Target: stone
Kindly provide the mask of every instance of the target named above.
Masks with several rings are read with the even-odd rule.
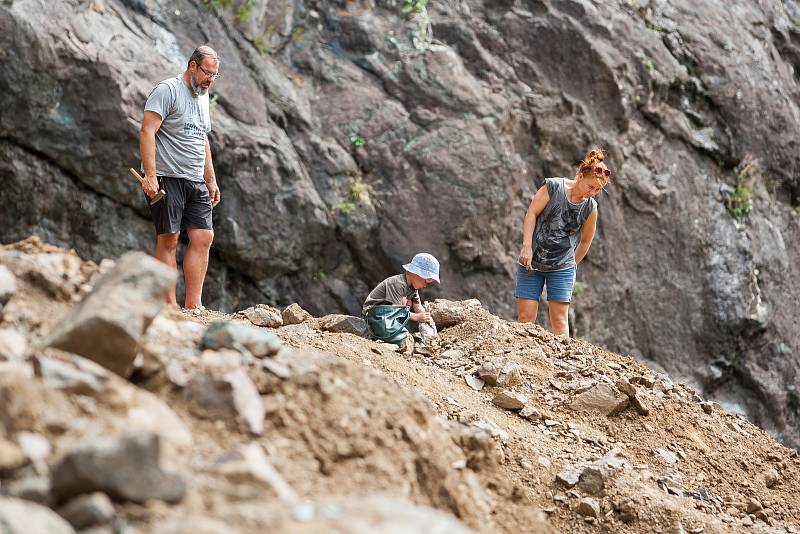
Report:
[[[166,471],[160,465],[160,440],[157,434],[146,432],[137,432],[115,437],[104,436],[89,437],[67,452],[55,466],[52,473],[52,494],[60,501],[66,501],[84,493],[103,492],[113,499],[121,501],[132,501],[140,504],[152,499],[175,503],[180,501],[186,492],[186,486],[182,478],[176,474]]]
[[[37,355],[33,358],[35,374],[49,387],[72,393],[85,394],[94,394],[102,392],[107,388],[111,378],[106,369],[99,366],[87,365],[90,361],[80,357],[71,357],[57,358],[44,355]]]
[[[527,397],[522,394],[505,390],[499,392],[493,397],[492,402],[495,405],[505,409],[514,411],[522,409],[528,401]]]
[[[763,507],[761,503],[758,499],[754,498],[750,498],[748,502],[746,510],[748,514],[753,514],[763,509]]]
[[[629,397],[629,401],[639,415],[648,416],[650,412],[649,408],[645,404],[643,400],[637,395],[632,396],[634,397]]]
[[[52,448],[48,439],[44,436],[37,433],[25,431],[20,431],[17,435],[17,439],[21,450],[26,458],[36,465],[43,465],[49,458],[52,452]]]
[[[531,421],[540,421],[543,417],[541,413],[535,408],[529,405],[525,405],[519,413],[520,416]]]
[[[510,387],[521,384],[522,380],[519,364],[506,358],[494,358],[485,361],[477,371],[478,376],[491,386]]]
[[[21,360],[26,355],[28,345],[26,337],[16,329],[8,328],[0,328],[0,361],[7,360],[5,361]]]
[[[637,394],[635,386],[626,380],[622,379],[618,379],[615,383],[615,386],[623,393],[629,397],[633,397]]]
[[[654,451],[669,465],[674,465],[678,460],[677,455],[670,451],[666,449],[662,448],[658,448]]]
[[[613,415],[619,413],[629,405],[629,401],[627,396],[618,392],[608,384],[603,383],[599,383],[590,389],[575,396],[569,405],[570,408],[576,411],[597,411],[606,415]]]
[[[279,338],[271,332],[238,322],[230,321],[214,321],[206,330],[203,335],[201,344],[202,348],[217,350],[222,349],[244,350],[258,358],[262,358],[276,354],[280,348],[282,344]]]
[[[263,434],[265,412],[263,402],[255,385],[243,369],[236,369],[220,375],[201,372],[194,375],[185,386],[184,395],[189,402],[191,412],[201,418],[226,420],[232,418],[239,417],[245,424],[250,432],[256,435]]]
[[[19,446],[12,442],[5,439],[0,436],[0,473],[12,471],[27,464],[28,460]]]
[[[473,374],[464,374],[464,378],[467,384],[474,390],[479,391],[484,387],[485,381],[479,378]]]
[[[281,311],[266,305],[260,304],[253,307],[248,308],[239,312],[239,314],[249,320],[253,325],[271,328],[278,328],[284,325]]]
[[[780,480],[780,475],[776,469],[771,468],[764,473],[764,480],[766,488],[771,488],[777,484]]]
[[[282,312],[283,325],[293,325],[302,323],[312,318],[311,314],[305,310],[297,303],[293,303],[286,307]]]
[[[584,516],[588,517],[597,518],[600,516],[600,506],[597,500],[590,497],[586,497],[581,499],[578,505],[577,509],[577,513]]]
[[[295,504],[299,502],[298,495],[272,465],[265,454],[260,444],[256,443],[241,446],[217,459],[214,466],[214,470],[224,475],[230,480],[237,483],[257,481],[272,489],[279,500],[287,504]]]
[[[603,493],[605,486],[606,476],[602,468],[592,465],[590,465],[583,469],[580,476],[579,481],[577,485],[579,489],[591,495],[599,495]]]
[[[14,498],[0,497],[0,524],[3,534],[76,534],[71,525],[57,514],[48,508],[35,503]]]
[[[359,317],[340,314],[331,314],[320,318],[316,322],[318,328],[325,331],[337,333],[347,333],[362,337],[367,333],[367,325],[365,320]]]
[[[46,341],[45,345],[74,353],[92,360],[119,375],[126,376],[131,367],[144,334],[150,324],[163,307],[166,291],[176,282],[177,271],[143,252],[130,252],[121,257],[114,268],[102,276],[92,291],[63,318]]]
[[[0,309],[16,294],[17,288],[15,275],[4,265],[0,265]]]
[[[99,492],[79,496],[58,509],[59,515],[65,519],[75,528],[80,530],[97,525],[102,525],[110,522],[115,516],[115,509],[111,500],[106,494]]]
[[[461,301],[451,301],[444,299],[436,299],[428,305],[428,310],[436,325],[437,329],[441,330],[445,328],[449,328],[467,320],[475,319],[477,313],[483,310],[480,302],[476,299],[472,299]]]
[[[49,498],[51,490],[50,478],[46,476],[35,476],[12,481],[8,483],[3,483],[2,490],[7,496],[34,502],[42,504],[46,504]]]
[[[556,476],[556,481],[561,484],[568,488],[571,488],[577,484],[580,480],[581,472],[578,468],[574,467],[568,467],[559,472]]]

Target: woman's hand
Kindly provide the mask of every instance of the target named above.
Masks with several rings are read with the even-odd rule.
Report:
[[[520,264],[524,266],[528,270],[532,269],[531,263],[532,259],[532,246],[525,244],[527,245],[523,245],[520,251],[518,260]]]

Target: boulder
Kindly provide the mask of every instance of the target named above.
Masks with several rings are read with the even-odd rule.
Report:
[[[224,420],[239,417],[246,425],[250,432],[256,435],[263,433],[265,411],[263,402],[255,385],[243,369],[235,369],[220,375],[216,373],[200,372],[194,375],[188,382],[185,388],[184,395],[190,403],[190,410],[199,417]]]
[[[153,499],[174,503],[182,499],[186,491],[186,486],[182,478],[176,474],[166,471],[160,465],[160,440],[157,434],[146,432],[138,432],[115,437],[101,436],[88,437],[65,455],[55,466],[52,473],[52,494],[58,501],[66,501],[83,494],[101,491],[116,500],[140,503]]]
[[[283,310],[282,315],[283,325],[289,325],[300,324],[312,318],[311,314],[305,310],[297,303],[292,303]]]
[[[70,524],[50,509],[35,503],[14,498],[0,497],[0,524],[3,534],[75,534],[74,530]]]
[[[427,308],[431,315],[438,329],[449,328],[467,320],[476,318],[476,313],[483,310],[480,301],[476,299],[472,299],[461,301],[451,301],[444,299],[437,299],[432,302],[427,304]]]
[[[238,312],[238,314],[244,317],[254,325],[270,328],[278,328],[284,325],[281,311],[263,304],[259,304],[257,305]]]
[[[597,411],[606,415],[612,415],[620,412],[628,406],[629,401],[627,396],[618,392],[614,388],[607,384],[603,383],[598,383],[589,389],[575,396],[568,407],[576,411]]]
[[[347,333],[362,337],[364,336],[367,330],[367,325],[365,320],[361,318],[353,316],[340,314],[331,314],[317,319],[317,327],[321,330],[337,333]]]
[[[521,384],[522,378],[519,365],[507,358],[499,358],[495,357],[485,361],[477,371],[478,376],[491,386],[509,387]]]
[[[202,348],[215,349],[232,349],[241,351],[243,349],[256,357],[260,358],[276,354],[281,346],[281,341],[276,335],[263,329],[253,327],[243,323],[231,321],[215,321],[206,330],[202,338]]]
[[[522,394],[510,391],[500,391],[493,397],[492,402],[495,405],[505,409],[514,411],[523,409],[528,401],[527,397]]]
[[[105,524],[111,521],[115,515],[115,509],[111,500],[106,494],[99,492],[79,496],[69,502],[58,510],[59,515],[65,519],[75,528],[81,530],[93,526]]]
[[[81,355],[122,376],[126,376],[135,358],[140,341],[151,322],[163,307],[166,291],[175,283],[177,275],[176,270],[141,252],[130,252],[121,257],[114,268],[101,277],[91,293],[64,317],[61,323],[57,325],[47,341],[46,345]]]

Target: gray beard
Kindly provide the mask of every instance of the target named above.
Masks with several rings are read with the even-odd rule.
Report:
[[[192,90],[195,95],[197,96],[201,96],[207,94],[208,90],[208,89],[199,84],[195,82],[194,77],[192,77],[190,81],[191,81]]]

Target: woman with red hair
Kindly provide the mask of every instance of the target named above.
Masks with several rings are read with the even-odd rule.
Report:
[[[605,157],[602,150],[594,148],[583,159],[573,179],[561,178],[547,178],[532,200],[523,222],[523,240],[519,256],[515,295],[518,302],[518,322],[535,322],[542,289],[546,286],[550,322],[555,335],[569,335],[568,312],[576,276],[576,268],[588,251],[595,233],[597,218],[597,204],[594,198],[607,184],[611,174],[604,161]]]

